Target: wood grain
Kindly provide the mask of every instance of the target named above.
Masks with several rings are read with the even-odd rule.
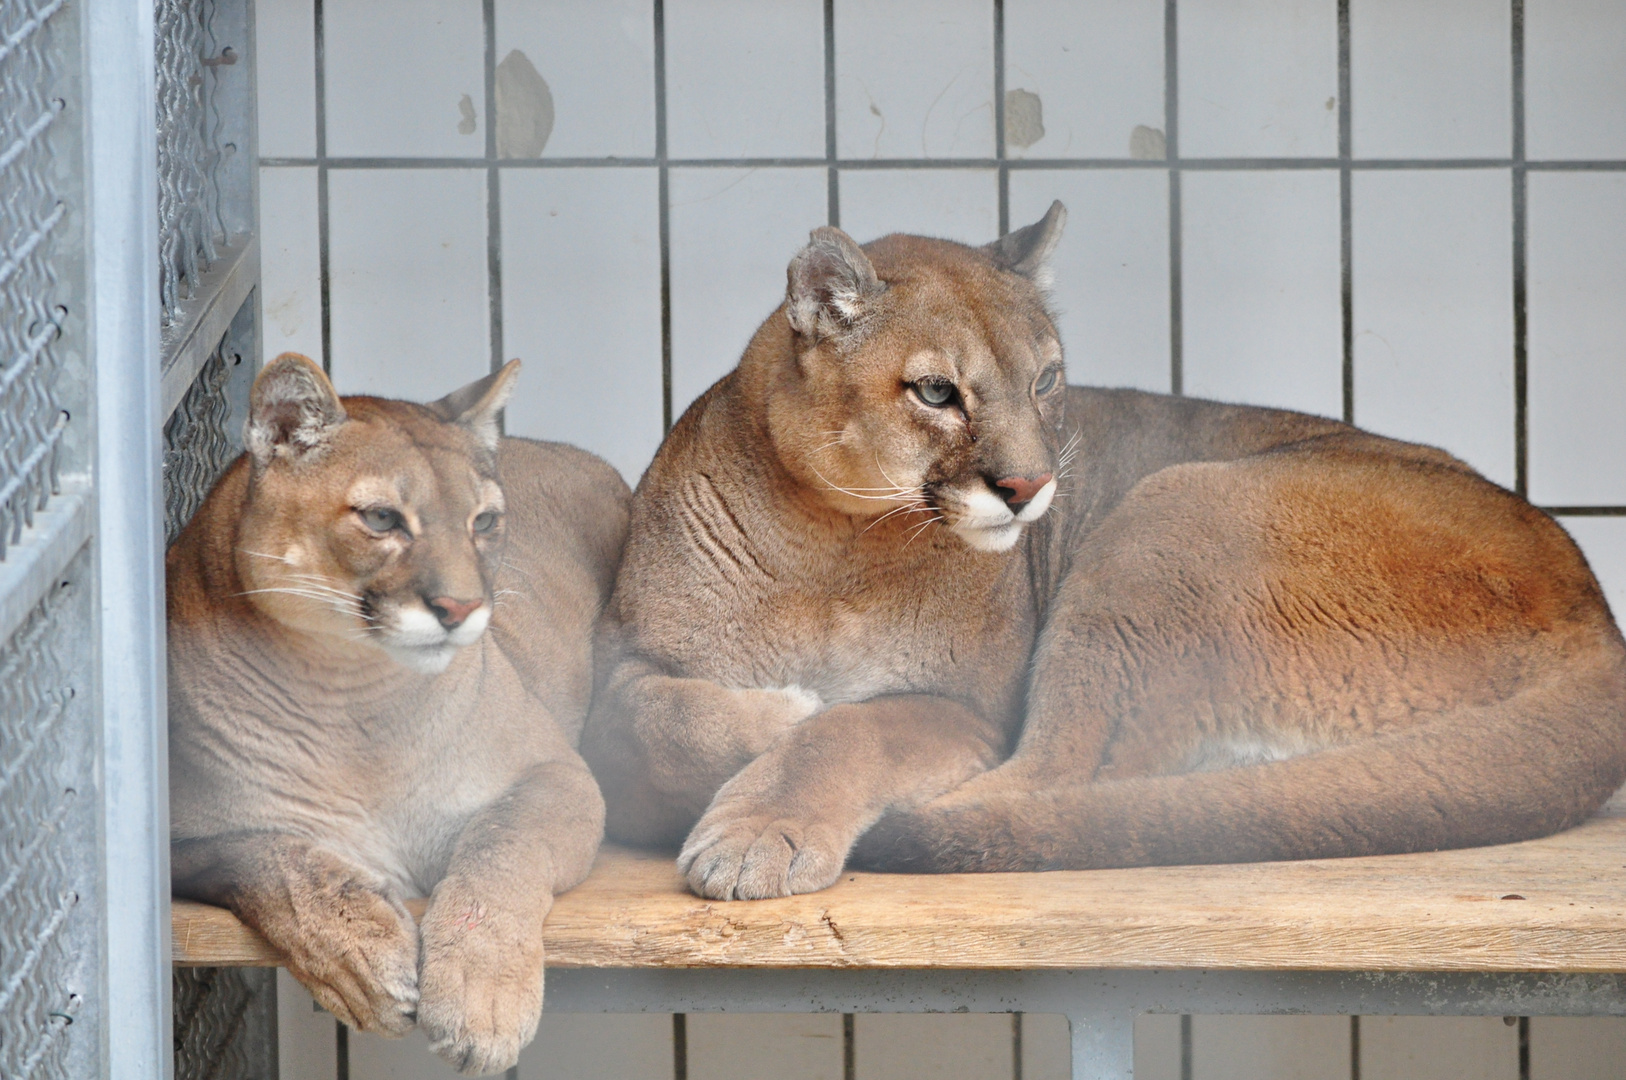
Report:
[[[772,901],[710,902],[686,892],[669,856],[605,847],[589,880],[557,901],[547,925],[548,962],[551,967],[1092,968],[1626,972],[1626,814],[1610,811],[1574,830],[1538,841],[1488,848],[1401,856],[1283,863],[1024,874],[914,876],[850,873],[825,892]],[[271,965],[279,959],[264,941],[224,910],[178,900],[174,906],[174,961],[186,965]]]

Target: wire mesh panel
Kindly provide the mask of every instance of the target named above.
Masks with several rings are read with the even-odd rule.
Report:
[[[208,0],[158,0],[155,6],[155,44],[157,79],[161,301],[166,325],[177,320],[181,301],[194,297],[201,274],[216,257],[216,241],[225,232],[219,216],[219,189],[215,178],[222,152],[218,139],[219,115],[211,106],[215,83],[210,69],[228,61],[214,52],[212,26],[216,5]]]
[[[54,41],[52,21],[63,0],[6,0],[0,9],[0,171],[0,366],[0,559],[10,543],[15,543],[56,486],[57,448],[67,419],[56,394],[57,360],[53,348],[64,311],[57,293],[53,238],[68,211],[53,174],[53,134],[66,102],[56,94],[61,43]]]
[[[173,975],[175,1080],[250,1080],[275,1076],[275,968],[178,968]]]
[[[80,1012],[87,965],[94,963],[95,915],[86,895],[96,841],[93,790],[83,790],[95,772],[92,726],[94,628],[87,554],[81,553],[0,650],[0,1076],[10,1080],[66,1076],[67,1037]]]
[[[177,409],[164,426],[165,543],[172,543],[203,501],[214,482],[239,451],[234,440],[229,437],[225,426],[231,410],[225,389],[232,370],[221,348],[215,349]]]

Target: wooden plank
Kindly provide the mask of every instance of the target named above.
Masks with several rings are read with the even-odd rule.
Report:
[[[1114,968],[1402,971],[1523,971],[1626,972],[1626,814],[1607,813],[1574,830],[1547,839],[1491,848],[1388,857],[1282,863],[1023,874],[916,876],[851,873],[825,892],[770,901],[710,902],[686,892],[669,856],[605,847],[589,880],[558,900],[549,919],[546,948],[553,967]],[[262,941],[223,910],[177,901],[174,916],[175,959],[180,964],[272,964],[278,959]]]

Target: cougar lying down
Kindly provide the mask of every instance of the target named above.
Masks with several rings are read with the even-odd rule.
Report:
[[[542,1002],[542,924],[553,896],[585,877],[602,834],[604,804],[575,746],[591,693],[591,628],[609,591],[627,523],[626,486],[607,463],[571,447],[498,437],[496,422],[519,362],[427,406],[364,397],[338,398],[319,367],[290,353],[269,364],[254,386],[245,455],[231,467],[168,554],[172,870],[175,895],[227,905],[285,954],[289,969],[330,1012],[354,1027],[398,1036],[418,1022],[441,1057],[468,1074],[507,1069],[534,1033]],[[414,895],[431,898],[420,927],[401,902]]]
[[[820,228],[790,264],[787,300],[758,329],[738,368],[701,396],[675,427],[634,495],[630,539],[600,643],[596,696],[582,746],[606,791],[610,835],[643,844],[683,842],[680,864],[695,891],[713,898],[771,897],[829,886],[849,858],[893,870],[992,871],[1348,856],[1488,844],[1542,835],[1581,822],[1626,779],[1626,649],[1583,557],[1553,520],[1445,453],[1287,411],[1066,385],[1060,342],[1041,289],[1065,213],[1058,202],[1041,221],[984,248],[895,234],[860,248],[838,229]]]

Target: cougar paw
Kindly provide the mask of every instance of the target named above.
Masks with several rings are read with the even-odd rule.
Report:
[[[418,967],[419,946],[416,924],[398,899],[385,895],[380,884],[339,864],[313,859],[308,877],[288,883],[294,900],[292,912],[244,912],[286,956],[289,969],[323,1007],[352,1028],[389,1036],[403,1036],[416,1022],[419,1000]]]
[[[422,927],[421,997],[417,1017],[433,1051],[459,1072],[472,1076],[502,1072],[516,1064],[520,1052],[534,1036],[542,1008],[543,973],[540,920],[519,920],[457,890],[445,893],[438,887]]]
[[[711,899],[765,899],[815,891],[828,887],[838,879],[851,840],[828,826],[769,815],[733,814],[726,805],[711,809],[693,829],[677,861],[694,893]]]

